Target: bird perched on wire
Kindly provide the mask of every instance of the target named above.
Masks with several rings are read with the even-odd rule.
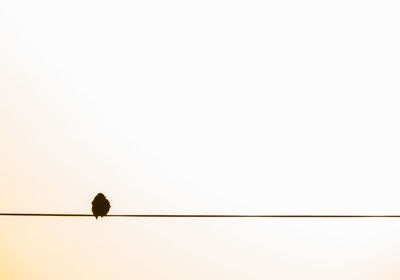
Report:
[[[109,200],[105,197],[103,193],[98,193],[92,202],[92,210],[93,214],[96,218],[96,219],[100,216],[102,217],[107,215],[111,206]]]

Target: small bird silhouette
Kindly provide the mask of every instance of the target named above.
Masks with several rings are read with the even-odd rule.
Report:
[[[109,200],[105,197],[103,193],[98,193],[92,202],[92,210],[93,214],[96,218],[97,220],[98,216],[101,216],[102,217],[107,215],[111,206]]]

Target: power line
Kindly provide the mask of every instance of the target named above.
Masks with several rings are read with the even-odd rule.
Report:
[[[400,218],[400,215],[222,215],[218,214],[214,215],[196,214],[114,214],[110,215],[106,215],[105,217],[135,218]],[[59,217],[95,217],[91,214],[78,214],[56,213],[0,213],[0,216],[26,216]]]

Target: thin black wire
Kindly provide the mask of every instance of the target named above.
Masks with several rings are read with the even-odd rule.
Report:
[[[200,215],[192,214],[186,214],[180,215],[182,214],[116,214],[112,215],[107,215],[104,217],[111,217],[134,218],[400,218],[400,215],[208,215],[198,214]],[[54,217],[93,217],[93,214],[74,214],[52,213],[0,213],[0,216],[31,216]]]

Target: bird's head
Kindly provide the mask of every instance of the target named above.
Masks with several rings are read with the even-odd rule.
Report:
[[[98,193],[95,198],[96,199],[104,199],[105,197],[106,196],[102,193]]]

